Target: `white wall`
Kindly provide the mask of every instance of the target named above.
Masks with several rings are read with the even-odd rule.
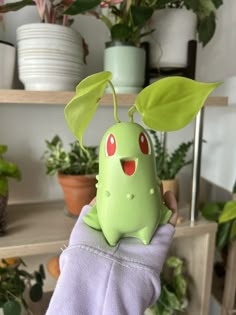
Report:
[[[23,174],[22,182],[18,183],[13,181],[10,182],[10,201],[17,202],[62,198],[62,193],[55,179],[46,176],[43,162],[40,158],[45,148],[44,139],[50,139],[55,133],[59,134],[66,144],[75,139],[66,126],[63,115],[63,106],[35,105],[11,105],[0,105],[0,143],[6,143],[10,146],[7,157],[18,164]],[[236,168],[234,164],[236,151],[234,147],[235,121],[236,111],[228,111],[221,109],[206,109],[204,137],[207,141],[203,149],[203,174],[222,183],[229,188],[236,177]],[[236,73],[236,68],[234,57],[236,51],[233,37],[236,29],[233,14],[236,18],[236,3],[232,0],[225,0],[225,5],[221,8],[218,20],[217,33],[211,43],[204,49],[199,48],[198,52],[197,75],[198,79],[205,81],[215,81]],[[108,39],[108,34],[103,24],[99,21],[92,17],[78,16],[73,27],[79,31],[85,38],[89,46],[90,53],[85,75],[102,70],[104,42]],[[112,108],[100,108],[85,137],[86,144],[98,144],[106,128],[114,122]],[[7,14],[5,21],[5,39],[15,42],[15,32],[16,26],[37,20],[35,8],[28,8],[18,12]],[[168,134],[168,143],[170,148],[174,148],[179,142],[192,140],[194,123],[180,131]],[[191,168],[186,168],[182,173],[185,184],[185,188],[188,193],[190,189],[189,178],[191,174]],[[126,120],[127,114],[127,109],[120,109],[121,119]],[[2,29],[0,35],[2,36]]]

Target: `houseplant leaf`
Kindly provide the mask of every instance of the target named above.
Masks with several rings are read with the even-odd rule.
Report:
[[[3,309],[4,315],[20,315],[21,313],[21,307],[20,303],[15,300],[10,300],[8,301],[3,305]]]
[[[227,202],[224,207],[223,211],[220,216],[219,219],[219,223],[223,223],[234,219],[236,218],[236,201],[232,200],[232,201]]]
[[[201,211],[203,217],[210,221],[218,221],[218,219],[222,212],[222,209],[219,203],[213,202],[208,202],[210,203],[206,203]]]
[[[141,91],[137,96],[135,104],[136,108],[141,115],[144,123],[150,128],[161,131],[174,131],[182,128],[190,122],[197,114],[200,109],[203,105],[207,97],[215,88],[222,83],[202,83],[182,77],[169,77],[158,81],[150,85]]]
[[[79,14],[92,9],[96,7],[96,6],[100,4],[101,0],[76,0],[74,1],[73,1],[69,8],[65,11],[65,14],[72,15],[74,15]]]
[[[218,249],[222,249],[227,245],[229,241],[229,237],[232,223],[230,222],[225,222],[227,223],[219,224],[218,227],[216,238],[216,245]]]
[[[109,72],[101,72],[90,76],[80,82],[76,89],[76,94],[74,98],[66,105],[64,112],[66,121],[71,131],[75,135],[79,142],[83,148],[82,141],[84,132],[87,126],[93,117],[96,111],[98,105],[101,98],[104,93],[106,86],[109,80],[111,80],[112,74]]]

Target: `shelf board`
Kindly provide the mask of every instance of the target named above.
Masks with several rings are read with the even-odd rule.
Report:
[[[4,257],[19,256],[28,256],[40,254],[54,253],[60,251],[60,248],[64,245],[68,243],[68,238],[76,220],[64,214],[64,201],[56,201],[54,202],[42,202],[40,203],[12,205],[8,206],[8,223],[7,234],[0,238],[0,258]],[[196,235],[201,235],[207,233],[216,231],[216,224],[203,221],[198,221],[192,226],[186,221],[177,226],[175,236],[176,238],[183,237],[190,237]]]
[[[74,218],[69,217],[64,214],[64,202],[60,201],[50,202],[29,204],[12,205],[8,206],[7,210],[8,214],[8,221],[7,234],[0,238],[0,257],[23,256],[40,254],[53,253],[58,251],[68,242],[68,238],[75,222]]]
[[[0,90],[0,104],[22,104],[33,105],[31,104],[41,105],[45,104],[50,105],[64,105],[68,103],[72,99],[75,94],[74,92],[64,91],[36,91],[14,90]],[[208,97],[205,103],[206,106],[226,106],[228,103],[228,98],[223,96],[212,96]],[[129,106],[134,104],[136,96],[135,94],[117,94],[118,102],[119,106]],[[113,98],[111,94],[106,94],[102,97],[100,105],[105,106],[111,106],[113,103]]]

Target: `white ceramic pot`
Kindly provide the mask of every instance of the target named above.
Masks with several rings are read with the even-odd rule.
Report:
[[[117,93],[137,93],[141,91],[143,87],[145,80],[145,62],[146,56],[144,48],[140,48],[126,44],[124,44],[117,42],[110,42],[106,44],[104,55],[104,70],[112,72],[112,82]]]
[[[184,67],[187,65],[187,61],[188,41],[196,39],[196,30],[197,22],[196,15],[189,10],[183,9],[185,8],[179,9],[170,8],[170,9],[157,10],[154,14],[151,20],[150,28],[155,30],[149,38],[150,48],[150,68],[171,67]]]
[[[14,75],[15,65],[15,61],[16,51],[15,47],[11,44],[6,42],[0,41],[0,89],[11,89],[12,87]]]
[[[74,90],[76,86],[84,77],[84,56],[83,41],[81,35],[71,28],[59,25],[43,23],[34,23],[21,26],[17,29],[18,62],[19,64],[19,77],[24,85],[26,90]]]

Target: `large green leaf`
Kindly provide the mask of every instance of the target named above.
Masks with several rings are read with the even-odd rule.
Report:
[[[30,290],[29,294],[32,301],[35,302],[39,301],[42,298],[43,294],[42,285],[41,285],[38,283],[34,284],[30,289]]]
[[[17,11],[21,9],[26,6],[31,5],[35,5],[35,2],[32,0],[21,0],[23,1],[18,1],[10,3],[6,3],[6,4],[0,6],[0,13],[5,13],[13,11]]]
[[[233,200],[226,203],[222,213],[221,214],[219,218],[219,223],[222,223],[230,221],[236,218],[236,201]]]
[[[140,6],[136,6],[132,5],[131,8],[131,12],[134,24],[139,27],[140,27],[144,26],[146,22],[150,19],[153,13],[153,9],[150,7]]]
[[[3,311],[4,315],[20,315],[21,311],[21,305],[15,300],[10,300],[6,302],[3,306]]]
[[[17,166],[13,163],[9,162],[5,160],[0,159],[0,176],[1,176],[11,177],[19,180],[21,179],[21,174]]]
[[[65,11],[65,14],[70,15],[74,15],[79,14],[85,12],[94,8],[98,5],[99,5],[102,0],[76,0],[74,1],[73,1],[69,8]]]
[[[218,249],[222,249],[229,243],[230,231],[231,230],[232,222],[226,222],[228,223],[219,224],[218,227],[216,238],[216,245]]]
[[[182,128],[190,122],[197,114],[200,109],[203,105],[207,97],[215,88],[222,83],[203,83],[182,77],[175,76],[162,79],[150,85],[141,91],[137,96],[135,104],[138,111],[142,116],[142,120],[149,128],[160,131],[174,131]]]
[[[213,202],[209,202],[208,204],[207,202],[201,210],[201,214],[202,212],[203,217],[210,221],[214,221],[217,222],[220,215],[221,215],[222,211],[221,205],[219,203]]]
[[[113,75],[109,72],[101,72],[90,76],[80,82],[76,89],[76,95],[66,106],[64,112],[67,123],[71,131],[75,135],[79,142],[83,148],[82,141],[84,132],[95,113],[101,98],[104,93],[107,84],[111,79]]]
[[[210,15],[205,17],[199,21],[198,30],[199,40],[203,45],[204,47],[210,41],[213,36],[215,32],[216,26],[216,17],[213,11],[212,13],[211,11]]]

